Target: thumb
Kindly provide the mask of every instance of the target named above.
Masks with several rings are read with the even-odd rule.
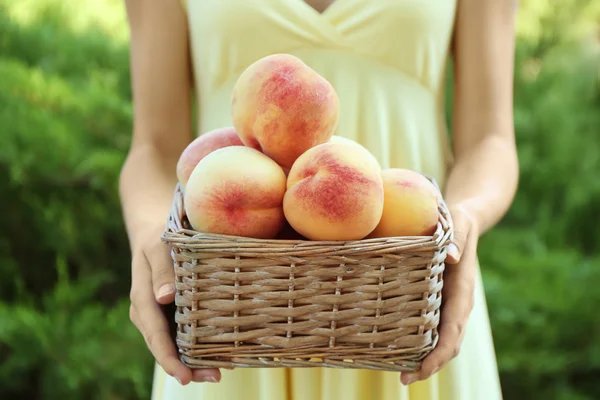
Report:
[[[168,304],[173,302],[175,297],[175,275],[173,265],[173,261],[170,255],[168,247],[161,243],[159,243],[147,253],[148,262],[151,267],[152,275],[152,283],[154,295],[158,304]]]
[[[447,255],[446,262],[452,264],[458,263],[467,244],[467,241],[471,233],[472,221],[471,219],[461,207],[460,209],[450,210],[453,224],[453,238],[447,249]]]
[[[446,262],[450,264],[455,264],[459,262],[461,257],[461,252],[459,248],[455,242],[453,241],[448,245]]]

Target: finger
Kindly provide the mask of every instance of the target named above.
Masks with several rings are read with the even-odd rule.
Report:
[[[443,275],[444,285],[442,291],[442,308],[450,307],[456,302],[457,298],[465,297],[467,293],[472,296],[474,290],[474,284],[476,275],[477,253],[476,249],[478,240],[477,235],[474,233],[469,235],[465,242],[465,248],[458,263],[451,268],[445,269]],[[444,314],[442,309],[442,320]]]
[[[425,379],[437,372],[445,365],[459,354],[465,332],[465,328],[468,320],[468,315],[462,312],[456,312],[448,317],[446,322],[440,325],[440,329],[439,334],[440,340],[435,350],[431,353],[431,357],[429,357],[424,361],[422,370],[421,379]]]
[[[460,262],[463,253],[465,249],[467,240],[468,240],[469,230],[468,222],[461,218],[457,218],[456,222],[453,229],[453,238],[452,242],[448,245],[446,262],[450,264],[457,264]]]
[[[401,381],[405,386],[420,380],[425,380],[437,372],[452,359],[458,355],[462,342],[466,325],[474,303],[474,284],[475,280],[476,252],[472,249],[476,244],[476,237],[468,240],[467,247],[462,260],[455,268],[449,269],[444,272],[444,283],[443,296],[444,300],[439,327],[439,341],[436,347],[424,360],[419,371],[401,374]]]
[[[192,380],[192,371],[179,360],[174,343],[170,335],[167,321],[155,299],[152,291],[151,272],[145,256],[141,254],[133,259],[132,273],[133,277],[131,298],[134,309],[133,316],[151,352],[156,360],[166,373],[174,377],[184,386]]]
[[[406,385],[419,380],[425,380],[434,374],[438,371],[453,358],[457,356],[462,342],[462,338],[464,334],[464,328],[468,317],[462,308],[467,307],[468,301],[465,302],[464,295],[456,298],[448,300],[442,312],[442,319],[439,326],[439,341],[436,347],[423,361],[420,370],[416,372],[404,373],[401,377],[402,383]]]
[[[152,285],[156,301],[160,304],[168,304],[174,302],[175,292],[175,275],[173,265],[173,261],[170,254],[169,249],[166,245],[156,245],[146,254],[152,271]]]
[[[192,371],[193,375],[192,381],[197,382],[205,382],[216,383],[221,380],[221,372],[217,369],[195,369]]]
[[[468,306],[468,301],[462,296],[453,301],[449,300],[443,311],[443,321],[440,322],[439,331],[439,341],[436,347],[423,361],[420,370],[416,372],[404,373],[401,376],[401,380],[404,385],[410,384],[420,380],[425,380],[437,372],[452,359],[458,355],[464,334],[464,330],[468,317],[462,309]]]
[[[446,263],[451,264],[457,264],[460,260],[461,254],[459,249],[456,243],[455,242],[451,242],[448,246],[447,251]]]
[[[447,255],[446,262],[450,264],[457,264],[460,260],[467,244],[468,238],[472,235],[473,223],[472,217],[468,213],[462,206],[458,205],[453,207],[449,210],[453,221],[453,238],[447,249]]]

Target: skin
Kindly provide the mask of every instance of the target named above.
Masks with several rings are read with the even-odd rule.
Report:
[[[222,378],[218,369],[192,370],[180,362],[161,307],[174,301],[174,274],[168,250],[159,240],[170,208],[176,180],[175,170],[179,155],[192,140],[191,113],[191,74],[187,20],[178,0],[166,0],[148,3],[142,0],[125,0],[131,32],[131,67],[135,117],[132,144],[120,178],[120,195],[132,253],[131,320],[141,332],[150,350],[165,372],[179,380],[183,386],[193,382],[218,382]],[[473,307],[476,270],[476,250],[479,237],[501,219],[512,203],[518,182],[518,164],[513,125],[512,102],[515,0],[459,0],[452,52],[455,62],[455,89],[453,131],[455,162],[449,173],[445,198],[450,208],[455,228],[455,239],[449,250],[438,347],[424,360],[421,371],[400,375],[404,384],[426,379],[439,370],[459,353],[467,321]],[[307,1],[319,11],[326,9],[332,0]]]
[[[168,304],[174,301],[174,274],[168,250],[160,239],[171,204],[173,192],[176,182],[175,170],[179,156],[192,139],[190,89],[192,85],[188,45],[187,19],[178,0],[165,0],[148,3],[142,0],[125,0],[126,7],[131,33],[131,62],[132,84],[135,115],[131,148],[120,175],[120,195],[132,253],[132,277],[130,318],[142,334],[151,352],[166,373],[177,378],[184,385],[192,382],[218,382],[221,376],[218,370],[192,370],[180,362],[174,343],[169,334],[167,320],[161,310],[160,304]]]
[[[515,0],[459,0],[453,46],[455,91],[453,117],[453,148],[456,160],[450,171],[444,196],[452,215],[455,231],[455,238],[449,250],[447,271],[444,276],[443,305],[441,315],[438,347],[424,360],[420,371],[401,375],[402,384],[407,384],[426,379],[438,371],[459,354],[467,321],[473,307],[477,260],[476,252],[479,237],[497,223],[504,215],[512,203],[518,184],[518,163],[513,123],[514,25],[517,6]]]
[[[325,11],[335,0],[305,0],[307,4],[308,4],[314,9],[318,12],[321,13]]]

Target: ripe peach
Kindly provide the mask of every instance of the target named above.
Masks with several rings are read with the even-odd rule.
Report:
[[[223,127],[204,133],[195,139],[185,148],[180,157],[177,164],[176,171],[178,181],[185,187],[192,172],[200,160],[210,153],[218,149],[231,146],[244,146],[236,131],[233,127]]]
[[[328,141],[336,128],[339,116],[339,100],[335,90],[328,81],[296,57],[288,54],[274,54],[263,58],[250,65],[239,77],[234,87],[231,100],[231,112],[232,120],[243,142],[247,146],[258,149],[285,168],[290,168],[296,159],[307,150],[317,145]]]
[[[356,145],[345,143],[326,143],[314,147],[302,154],[292,166],[287,181],[287,191],[284,197],[284,214],[290,224],[298,233],[311,240],[356,240],[365,237],[376,227],[381,217],[383,208],[383,190],[380,166],[366,150]]]
[[[377,164],[378,162],[374,155],[365,147],[359,143],[351,139],[336,135],[334,135],[330,138],[329,142],[332,143],[347,143],[353,145],[358,146],[369,152],[369,155],[374,159]]]
[[[439,192],[433,184],[421,174],[408,169],[390,168],[382,171],[382,175],[384,191],[384,205],[382,217],[378,225],[369,237],[419,236],[428,236],[433,234],[437,228],[438,218],[438,208]]]
[[[202,232],[266,239],[274,238],[282,228],[285,222],[282,206],[283,199],[286,188],[286,177],[280,166],[259,151],[248,147],[233,146],[215,150],[200,161],[190,176],[185,192],[184,199],[185,210],[190,223],[195,230]]]

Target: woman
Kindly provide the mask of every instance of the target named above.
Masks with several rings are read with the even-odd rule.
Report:
[[[497,223],[510,206],[517,186],[518,168],[513,128],[512,99],[515,0],[190,0],[182,4],[177,0],[152,1],[126,0],[131,33],[131,64],[135,116],[132,146],[122,172],[120,189],[132,252],[131,319],[140,330],[156,360],[154,399],[354,399],[493,400],[502,398],[476,252],[479,236]],[[340,121],[336,134],[359,141],[377,156],[383,168],[404,166],[433,176],[443,189],[455,223],[456,237],[449,250],[438,347],[424,361],[420,372],[398,374],[390,372],[324,369],[276,369],[192,370],[180,363],[160,306],[174,302],[174,278],[170,256],[159,238],[172,200],[176,161],[194,134],[231,124],[229,109],[231,90],[239,74],[252,62],[271,53],[290,53],[300,58],[334,84],[340,99]],[[448,56],[454,59],[454,99],[452,145],[447,141],[444,120],[444,71]],[[198,125],[192,128],[192,88],[198,104]]]

